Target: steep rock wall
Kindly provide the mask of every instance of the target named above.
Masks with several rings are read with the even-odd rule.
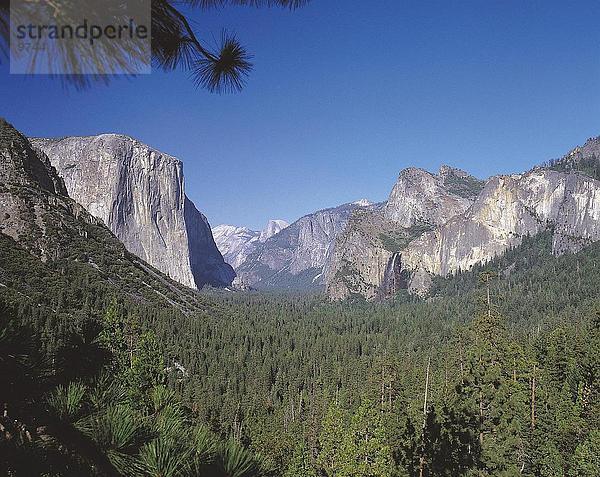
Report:
[[[32,139],[32,143],[46,154],[63,179],[70,196],[82,205],[93,215],[101,219],[129,250],[175,280],[190,287],[199,288],[205,285],[226,286],[230,284],[235,275],[231,267],[224,262],[214,242],[207,220],[185,195],[182,162],[127,136],[111,134],[87,137],[70,137],[59,139]]]

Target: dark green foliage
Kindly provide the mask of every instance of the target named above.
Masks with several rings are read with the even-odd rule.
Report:
[[[111,473],[147,475],[423,476],[582,476],[596,473],[600,408],[600,289],[600,247],[594,244],[578,254],[551,256],[548,235],[539,235],[484,266],[435,282],[434,296],[425,300],[412,298],[378,303],[359,301],[331,303],[316,295],[210,292],[186,295],[173,307],[160,298],[136,299],[135,282],[122,282],[119,289],[93,271],[97,269],[71,259],[41,262],[3,236],[0,241],[3,300],[13,306],[0,326],[0,373],[11,386],[2,390],[10,421],[2,420],[0,474],[11,468],[16,476],[47,472],[57,475],[106,475]],[[427,399],[424,403],[427,360],[431,358]]]
[[[317,277],[323,271],[318,268],[309,268],[297,274],[292,274],[288,272],[283,272],[279,271],[275,273],[267,267],[263,267],[262,273],[264,277],[256,286],[257,289],[262,291],[275,290],[279,291],[284,290],[309,292],[318,290],[322,288],[321,282]]]
[[[600,180],[600,160],[594,153],[592,156],[584,157],[574,160],[564,159],[555,161],[551,161],[544,165],[546,168],[560,172],[567,172],[572,171],[581,173],[587,175],[596,180]]]
[[[112,304],[94,340],[109,358],[97,363],[93,373],[88,370],[76,380],[59,385],[74,374],[68,365],[53,364],[51,373],[45,373],[25,340],[37,335],[21,324],[12,312],[5,310],[0,325],[0,371],[4,383],[9,384],[8,392],[2,392],[3,413],[0,417],[0,474],[13,476],[48,475],[77,476],[185,476],[208,475],[219,477],[244,477],[265,475],[261,460],[237,443],[221,441],[195,418],[189,409],[184,407],[174,393],[163,385],[166,370],[154,336],[147,330],[128,342],[126,333],[128,320]]]
[[[432,230],[432,226],[427,224],[423,224],[419,225],[415,225],[409,228],[404,229],[392,230],[385,233],[380,233],[379,236],[383,247],[387,250],[393,252],[397,252],[402,250],[414,239],[426,232]]]
[[[486,182],[469,175],[462,177],[454,174],[450,174],[445,177],[444,184],[449,192],[465,198],[471,198],[476,197],[483,188]]]

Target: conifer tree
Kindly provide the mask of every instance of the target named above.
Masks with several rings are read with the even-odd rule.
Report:
[[[340,477],[388,477],[392,475],[393,469],[391,450],[387,442],[382,411],[372,401],[364,399],[351,418],[350,426],[345,433],[340,454],[341,465],[340,470],[336,475]]]
[[[344,436],[345,422],[345,414],[337,403],[331,403],[323,420],[321,433],[319,437],[320,452],[318,456],[318,464],[320,468],[326,476],[331,477],[338,476],[342,469],[342,448]]]

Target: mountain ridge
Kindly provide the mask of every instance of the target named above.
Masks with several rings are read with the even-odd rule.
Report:
[[[233,284],[243,288],[248,287],[272,289],[276,288],[303,290],[321,289],[323,282],[322,274],[328,260],[335,237],[342,231],[352,211],[366,207],[353,203],[348,203],[335,207],[331,207],[303,216],[281,231],[258,246],[237,270],[238,275]]]
[[[360,295],[370,298],[392,296],[401,289],[423,295],[427,293],[433,277],[449,275],[487,261],[518,245],[524,237],[552,229],[553,251],[557,255],[577,251],[600,238],[600,182],[595,178],[600,166],[600,138],[591,138],[583,145],[573,149],[559,160],[550,161],[523,173],[493,176],[484,182],[454,168],[442,166],[437,176],[442,179],[447,192],[468,198],[461,211],[454,200],[444,202],[436,183],[432,182],[434,174],[417,168],[409,168],[402,171],[383,210],[368,217],[353,217],[336,242],[334,266],[330,268],[326,283],[327,294],[334,300]],[[376,241],[377,233],[381,237],[396,234],[393,239]],[[423,228],[413,229],[420,221]]]
[[[394,253],[403,248],[411,240],[467,209],[482,185],[480,180],[459,169],[442,165],[437,174],[415,167],[408,167],[401,171],[386,201],[365,211],[359,211],[351,216],[345,229],[336,239],[333,249],[332,257],[325,270],[325,285],[327,294],[334,299],[342,299],[354,296],[363,296],[370,299],[380,295],[380,289],[388,273],[389,263]]]
[[[160,169],[169,169],[175,185],[169,205],[165,208],[161,197],[154,202],[131,198],[108,214],[109,204],[93,198],[94,194],[83,193],[85,207],[104,220],[132,251],[144,258],[157,256],[153,263],[189,286],[208,284],[228,287],[236,271],[235,286],[276,289],[324,289],[330,298],[339,299],[360,295],[370,299],[389,296],[406,287],[411,293],[426,294],[433,276],[451,274],[492,258],[519,243],[522,237],[553,228],[556,254],[575,251],[597,239],[597,200],[595,178],[600,178],[600,137],[591,138],[562,157],[519,174],[500,175],[481,180],[458,168],[442,164],[435,173],[414,166],[401,170],[386,201],[374,204],[364,199],[308,214],[290,224],[271,220],[262,232],[223,224],[210,230],[208,222],[185,195],[182,163],[178,159],[155,150],[126,135],[110,133],[97,136],[79,136],[54,140],[34,139],[32,144],[49,154],[50,161],[64,177],[68,192],[77,191],[75,173],[79,165],[71,159],[105,154],[105,143],[114,144],[114,156],[128,149],[143,149],[137,173],[151,177]],[[187,254],[170,259],[164,250],[134,247],[145,240],[151,243],[172,243],[171,251],[189,250]],[[57,141],[75,143],[70,147],[85,149],[87,142],[102,144],[87,153],[65,154],[65,147],[55,152]],[[180,230],[179,236],[171,237],[162,233],[160,225],[173,209],[181,212],[170,218],[181,223],[165,230]],[[125,177],[118,184],[126,196],[145,184]],[[151,219],[130,222],[130,210],[151,210]],[[121,228],[137,230],[138,235],[128,236]],[[156,229],[157,237],[139,237]],[[140,159],[125,153],[123,161]]]

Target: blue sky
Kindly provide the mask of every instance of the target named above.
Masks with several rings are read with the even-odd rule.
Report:
[[[126,133],[183,160],[188,194],[214,225],[225,223],[261,228],[269,218],[295,219],[314,210],[362,198],[384,201],[402,167],[417,166],[434,171],[443,163],[463,168],[479,176],[521,171],[547,159],[557,157],[591,136],[600,135],[600,1],[565,2],[513,0],[491,1],[313,0],[309,6],[294,12],[276,9],[231,8],[194,15],[196,31],[206,40],[218,35],[223,26],[232,30],[254,55],[255,68],[243,93],[220,96],[196,89],[186,73],[156,73],[79,92],[65,90],[60,82],[42,77],[9,76],[5,61],[0,68],[0,113],[26,134],[40,136],[86,135],[107,132]]]

